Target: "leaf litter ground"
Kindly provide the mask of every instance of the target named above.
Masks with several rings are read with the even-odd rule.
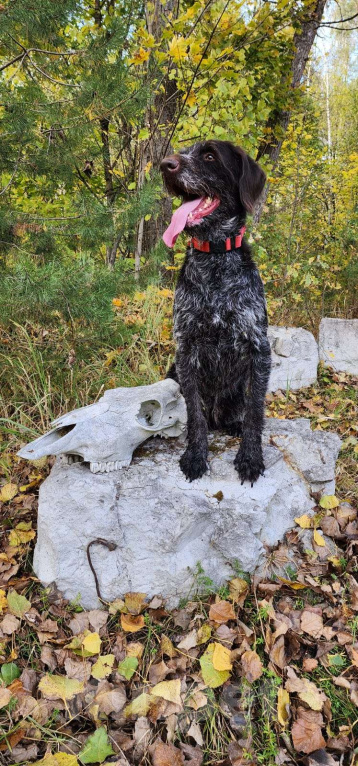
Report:
[[[314,516],[296,518],[296,527],[275,550],[270,551],[260,577],[252,580],[241,571],[217,591],[198,563],[196,597],[169,613],[160,595],[148,600],[144,593],[130,593],[101,609],[83,612],[78,605],[64,601],[55,588],[42,589],[31,569],[32,550],[35,541],[37,489],[49,470],[52,461],[25,464],[4,448],[1,463],[2,543],[0,555],[0,760],[5,766],[17,763],[50,766],[74,766],[87,763],[144,764],[155,766],[200,766],[205,763],[232,766],[303,764],[310,766],[358,766],[358,562],[356,381],[344,375],[322,372],[317,386],[298,393],[269,394],[266,413],[277,418],[310,417],[314,428],[336,430],[344,441],[337,469],[337,496],[318,498]]]

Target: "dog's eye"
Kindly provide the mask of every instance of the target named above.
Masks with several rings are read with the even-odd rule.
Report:
[[[215,161],[215,156],[211,153],[209,152],[204,155],[205,162],[206,161]]]

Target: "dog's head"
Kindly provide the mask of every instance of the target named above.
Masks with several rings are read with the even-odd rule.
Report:
[[[186,227],[191,230],[195,227],[195,233],[203,238],[213,239],[214,234],[227,233],[238,223],[244,223],[247,212],[252,213],[256,202],[264,187],[266,177],[262,169],[243,149],[227,141],[211,140],[196,144],[164,159],[160,165],[165,185],[170,194],[182,197],[184,202],[202,198],[199,208],[189,215]]]

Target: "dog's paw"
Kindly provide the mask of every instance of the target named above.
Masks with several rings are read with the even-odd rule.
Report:
[[[197,450],[188,447],[181,457],[179,463],[181,469],[185,476],[190,482],[201,477],[206,473],[208,466],[206,456]]]
[[[225,425],[224,429],[228,435],[232,436],[233,437],[240,437],[242,434],[242,425],[241,421],[237,421],[237,422]]]
[[[237,454],[234,461],[234,465],[239,475],[242,484],[246,481],[250,482],[252,486],[264,472],[265,467],[264,464],[261,450],[251,453],[240,449]]]

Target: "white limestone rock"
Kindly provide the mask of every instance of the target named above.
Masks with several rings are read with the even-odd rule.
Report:
[[[358,376],[358,319],[347,319],[325,318],[320,322],[319,335],[319,357],[322,362],[336,371],[341,371]]]
[[[284,390],[288,389],[295,390],[311,385],[316,382],[317,377],[318,355],[317,343],[312,333],[302,328],[270,326],[268,330],[268,337],[270,342],[272,355],[272,365],[269,383],[269,391]]]
[[[130,466],[107,474],[93,474],[86,463],[68,464],[60,457],[40,490],[38,536],[34,559],[34,569],[40,580],[47,585],[53,581],[68,599],[79,599],[84,608],[91,609],[100,605],[86,551],[89,543],[99,537],[118,546],[111,551],[96,542],[91,547],[91,559],[98,578],[102,599],[109,601],[129,591],[147,592],[148,596],[162,593],[171,608],[195,590],[195,571],[199,562],[207,574],[218,586],[231,576],[236,562],[245,571],[252,572],[263,561],[266,546],[275,545],[294,524],[294,517],[310,512],[315,504],[309,493],[312,488],[332,493],[334,489],[334,469],[340,443],[338,436],[320,431],[312,432],[308,420],[284,421],[270,418],[267,422],[264,439],[265,474],[252,487],[246,483],[242,486],[232,463],[240,440],[215,435],[210,441],[210,474],[192,483],[187,482],[179,467],[179,457],[183,449],[182,439],[166,442],[156,437],[139,449]]]

